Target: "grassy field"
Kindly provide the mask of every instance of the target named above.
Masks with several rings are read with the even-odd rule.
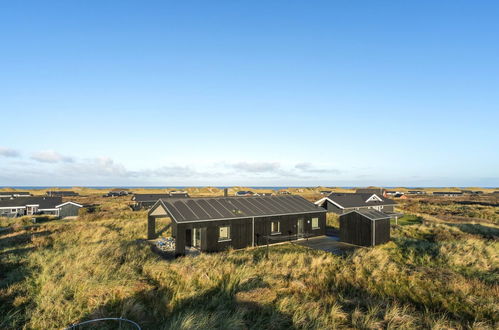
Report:
[[[382,246],[359,249],[349,255],[341,257],[291,244],[272,246],[267,260],[264,249],[251,249],[181,258],[171,261],[163,260],[153,253],[145,240],[146,226],[146,212],[131,212],[122,199],[92,199],[102,204],[94,213],[83,214],[78,220],[58,220],[35,224],[17,225],[9,231],[0,231],[0,329],[46,329],[61,328],[80,321],[102,317],[124,317],[136,321],[145,329],[317,329],[340,328],[381,329],[391,328],[474,329],[495,329],[499,324],[499,228],[487,219],[480,223],[419,222],[418,216],[408,216],[392,229],[392,241]],[[11,222],[2,220],[0,226],[10,226]],[[336,220],[332,217],[327,222],[334,226]]]

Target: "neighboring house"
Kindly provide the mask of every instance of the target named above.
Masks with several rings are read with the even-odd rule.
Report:
[[[186,193],[180,194],[164,193],[162,194],[136,194],[132,197],[132,201],[136,202],[132,206],[132,210],[139,210],[145,208],[149,208],[155,204],[159,199],[176,198],[187,198],[190,196]]]
[[[113,197],[126,196],[130,193],[128,191],[122,190],[120,191],[111,191],[104,195],[102,196],[105,197]]]
[[[404,193],[399,191],[391,191],[385,190],[383,196],[386,197],[391,196],[395,197],[399,197],[403,195],[404,195]]]
[[[64,218],[64,217],[77,216],[78,212],[82,205],[72,202],[67,202],[63,203],[61,197],[49,197],[41,196],[39,197],[36,196],[32,197],[19,197],[0,201],[0,216],[9,217],[15,217],[27,215],[37,215],[41,214],[52,215]]]
[[[392,200],[376,194],[366,193],[333,193],[328,196],[320,199],[315,204],[324,208],[329,212],[333,212],[337,214],[343,214],[353,210],[368,209],[374,209],[386,213],[390,213],[394,212],[394,206],[397,204]]]
[[[79,196],[79,194],[73,191],[48,191],[46,192],[47,196],[56,197],[56,196],[65,197],[70,197]]]
[[[237,191],[235,194],[235,196],[242,197],[252,196],[256,194],[255,193],[251,191]]]
[[[392,196],[392,197],[397,198],[404,199],[408,199],[408,197],[404,194],[405,193],[399,192],[393,195]]]
[[[385,192],[385,189],[383,188],[359,188],[358,190],[357,188],[355,193],[368,194],[376,194],[379,196],[383,196]]]
[[[451,197],[455,196],[459,196],[463,195],[463,192],[448,192],[450,191],[444,192],[440,192],[440,191],[438,192],[433,192],[433,195],[440,196]]]
[[[276,195],[273,193],[256,193],[255,196],[263,196],[265,197],[272,196]]]
[[[340,241],[352,244],[364,246],[372,246],[385,243],[390,240],[390,216],[377,210],[361,209],[351,211],[344,214],[339,217],[340,229]]]
[[[321,193],[320,194],[324,195],[328,195],[332,193],[332,190],[323,190],[319,192]]]
[[[171,191],[170,193],[170,197],[175,198],[189,198],[189,196],[188,192],[184,191]]]
[[[16,191],[4,192],[6,191],[1,191],[0,194],[0,199],[4,199],[6,198],[8,199],[14,197],[27,197],[32,196],[31,193],[27,192]]]
[[[175,254],[180,255],[185,254],[185,247],[191,247],[208,252],[222,251],[229,248],[239,249],[252,246],[271,244],[277,241],[296,239],[306,237],[325,235],[326,217],[326,211],[303,198],[299,196],[290,196],[252,197],[244,198],[222,197],[187,199],[160,199],[151,209],[148,214],[148,239],[156,238],[156,230],[155,226],[156,218],[170,217],[173,235],[175,239]]]
[[[421,190],[409,190],[408,193],[410,195],[421,195],[425,194],[425,191]]]

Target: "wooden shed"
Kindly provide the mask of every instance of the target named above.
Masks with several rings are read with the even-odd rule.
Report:
[[[340,223],[340,241],[348,243],[363,246],[372,246],[382,244],[388,242],[390,239],[390,216],[380,211],[370,209],[360,209],[341,215],[339,219]]]
[[[282,240],[298,239],[315,236],[325,235],[326,223],[325,210],[299,196],[283,196],[247,197],[243,198],[233,197],[220,197],[208,198],[160,199],[150,210],[148,216],[148,240],[156,237],[155,219],[170,216],[173,235],[175,239],[175,254],[180,255],[184,254],[186,247],[196,248],[201,251],[212,252],[220,251],[230,248],[239,249],[252,246],[264,245]]]

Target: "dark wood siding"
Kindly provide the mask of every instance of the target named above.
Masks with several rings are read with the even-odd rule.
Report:
[[[380,220],[376,220],[375,240],[375,244],[378,245],[379,244],[383,244],[389,241],[390,239],[390,219],[384,219]]]
[[[384,219],[373,221],[355,212],[350,213],[340,216],[340,241],[348,243],[363,246],[373,246],[373,225],[376,224],[375,237],[375,244],[383,244],[390,240],[390,219]]]
[[[253,242],[253,218],[243,218],[239,219],[207,221],[188,223],[174,223],[173,225],[176,238],[176,252],[180,254],[184,253],[186,241],[185,236],[188,230],[192,232],[192,228],[201,228],[201,250],[207,252],[213,252],[222,251],[230,248],[239,249],[252,246]],[[326,217],[324,212],[316,213],[289,215],[280,216],[260,217],[254,218],[254,242],[255,246],[268,244],[265,237],[271,234],[271,221],[280,221],[280,235],[295,235],[298,219],[304,219],[304,230],[306,235],[315,236],[325,235]],[[230,241],[219,241],[219,226],[230,226]],[[312,218],[318,218],[319,228],[312,230]],[[272,235],[277,237],[278,235]]]

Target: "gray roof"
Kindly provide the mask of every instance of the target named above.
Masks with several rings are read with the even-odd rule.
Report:
[[[30,192],[22,191],[0,191],[0,195],[10,195],[8,196],[17,195],[29,196],[31,195]]]
[[[396,204],[393,200],[385,198],[377,194],[376,195],[383,201],[377,201],[365,202],[374,194],[370,193],[331,193],[327,198],[333,201],[337,204],[342,206],[344,208],[363,207],[377,205],[394,205]]]
[[[172,194],[168,193],[164,193],[162,194],[134,194],[133,199],[134,201],[141,202],[155,202],[159,200],[159,199],[168,198],[180,198],[184,197],[186,198],[190,196],[186,193],[185,194],[181,193],[174,193]]]
[[[73,191],[47,191],[46,194],[50,196],[78,196],[79,194]]]
[[[57,205],[62,204],[62,197],[53,197],[35,196],[30,197],[18,197],[11,199],[0,200],[0,207],[20,207],[28,205],[39,205],[39,209],[54,209]]]
[[[271,216],[291,214],[295,214],[321,212],[326,212],[325,210],[308,201],[302,197],[293,195],[287,196],[270,196],[239,198],[224,197],[202,198],[175,199],[169,198],[160,201],[165,207],[170,216],[177,222],[184,222],[210,220],[217,220],[241,218]]]
[[[339,217],[355,212],[371,220],[391,219],[390,218],[390,216],[382,212],[372,209],[361,209],[357,210],[354,210],[350,212],[344,214]]]

